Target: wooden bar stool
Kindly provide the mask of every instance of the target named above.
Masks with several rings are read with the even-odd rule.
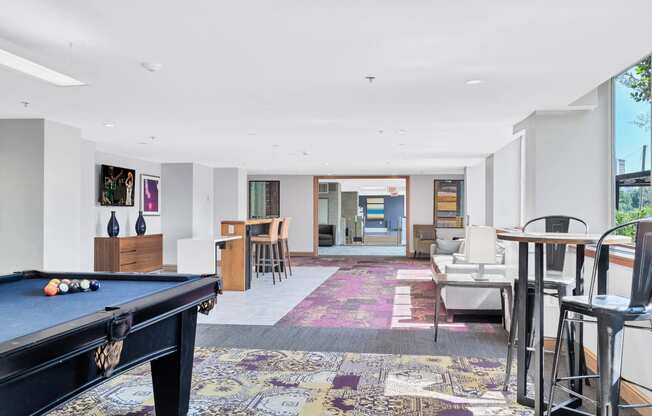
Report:
[[[264,275],[267,265],[270,267],[274,285],[276,280],[275,275],[275,268],[278,273],[281,282],[281,264],[279,248],[279,227],[281,220],[278,218],[274,218],[269,226],[268,234],[255,235],[251,237],[251,242],[253,246],[254,265],[257,279],[261,268]]]
[[[284,217],[280,229],[279,241],[280,243],[281,256],[283,263],[283,270],[287,279],[287,270],[289,269],[290,276],[292,276],[291,262],[291,258],[290,253],[288,242],[289,230],[289,226],[292,219],[291,217]]]

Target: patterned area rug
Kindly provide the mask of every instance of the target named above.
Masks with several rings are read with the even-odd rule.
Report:
[[[514,395],[502,393],[501,382],[504,372],[504,361],[465,357],[383,355],[371,354],[302,352],[201,348],[196,350],[189,415],[264,415],[268,416],[339,415],[377,416],[382,415],[422,416],[431,415],[453,416],[476,415],[531,415],[533,410],[516,405]],[[52,412],[50,416],[94,415],[133,416],[154,414],[154,405],[149,365],[145,365],[103,384],[63,407]]]
[[[301,265],[322,266],[338,266],[339,270],[279,321],[276,325],[314,327],[343,328],[403,329],[429,329],[433,328],[434,310],[434,288],[429,262],[425,260],[391,257],[320,257],[318,258],[298,258],[296,262]],[[440,319],[446,319],[445,309],[441,308]]]
[[[426,329],[431,328],[434,317],[434,286],[431,279],[430,265],[428,261],[391,257],[321,257],[298,259],[299,264],[318,266],[337,265],[339,270],[279,321],[276,325],[341,328],[410,329],[419,328]]]

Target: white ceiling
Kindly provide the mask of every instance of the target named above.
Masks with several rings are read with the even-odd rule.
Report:
[[[0,47],[87,82],[90,86],[61,88],[0,67],[0,117],[43,117],[82,128],[84,138],[98,142],[98,149],[159,161],[194,161],[213,166],[239,166],[257,173],[429,173],[472,164],[510,141],[512,125],[535,109],[565,106],[652,50],[651,0],[606,1],[592,0],[501,0],[412,1],[366,0],[353,1],[257,0],[220,1],[102,0],[0,0]],[[144,61],[164,64],[160,72],[149,73],[140,66]],[[472,86],[464,84],[468,79],[484,79],[485,83]],[[371,74],[378,78],[371,84],[363,77]],[[115,122],[115,128],[104,127],[104,122]],[[26,109],[19,102],[30,101]]]

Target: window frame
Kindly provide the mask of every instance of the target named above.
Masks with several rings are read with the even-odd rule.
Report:
[[[616,98],[615,89],[617,88],[618,78],[622,75],[629,71],[645,59],[652,59],[652,54],[646,54],[610,79],[610,123],[610,173],[609,177],[610,185],[610,193],[609,210],[612,226],[618,225],[616,219],[619,201],[619,195],[617,183],[617,177],[627,176],[629,178],[636,176],[635,174],[640,173],[647,174],[648,182],[652,179],[651,175],[652,168],[647,170],[628,173],[618,175],[618,162],[616,152],[616,145],[617,141],[616,132]],[[647,152],[652,152],[652,125],[650,131],[650,141],[648,144]],[[652,115],[652,102],[650,102],[650,111]],[[649,205],[652,210],[652,197]],[[650,91],[652,94],[652,83],[650,83]],[[639,175],[640,178],[645,175]]]

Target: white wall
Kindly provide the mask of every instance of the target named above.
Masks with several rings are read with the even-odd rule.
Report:
[[[186,238],[205,239],[212,240],[218,232],[218,221],[215,211],[224,208],[224,197],[234,200],[226,204],[241,205],[236,194],[240,193],[237,189],[229,195],[223,196],[218,193],[218,187],[225,184],[216,173],[214,169],[203,165],[191,163],[166,163],[161,165],[162,179],[162,214],[165,218],[162,228],[164,236],[164,264],[177,264],[177,240]],[[232,178],[236,183],[241,174],[236,171]]]
[[[597,99],[596,108],[592,110],[562,112],[556,113],[535,113],[519,126],[525,129],[526,141],[526,173],[527,177],[526,190],[526,218],[554,214],[565,214],[579,217],[587,221],[591,230],[598,232],[605,230],[611,223],[611,83],[607,82],[597,88],[597,93],[590,95]]]
[[[221,222],[227,220],[246,220],[248,212],[247,201],[248,184],[246,171],[239,168],[215,168],[212,170],[213,180],[213,216],[217,234],[221,234]],[[217,251],[218,258],[221,257],[221,251]]]
[[[96,198],[95,187],[97,182],[95,166],[95,154],[96,150],[95,143],[87,140],[81,140],[80,151],[80,241],[80,271],[94,271],[94,238],[96,235]]]
[[[193,168],[193,195],[192,234],[193,238],[204,239],[213,239],[217,232],[214,219],[213,200],[214,189],[212,168],[194,163]]]
[[[4,195],[0,200],[0,275],[26,269],[40,269],[43,265],[43,226],[44,222],[43,197],[44,178],[43,174],[44,130],[44,120],[0,120],[0,195]]]
[[[135,224],[140,210],[141,180],[141,174],[157,176],[162,177],[161,164],[153,162],[106,153],[100,152],[96,152],[95,157],[95,172],[93,179],[95,207],[94,214],[95,236],[108,236],[107,231],[107,225],[110,218],[111,211],[116,211],[116,215],[120,228],[119,236],[131,236],[136,235],[135,228]],[[98,201],[99,199],[99,182],[101,173],[100,170],[102,164],[133,169],[136,171],[136,178],[134,190],[134,207],[115,207],[101,206]],[[157,234],[162,232],[162,220],[163,214],[160,216],[144,216],[147,229],[145,234]],[[161,179],[161,186],[165,187],[165,180]],[[166,194],[161,190],[162,196]]]
[[[247,218],[247,189],[248,185],[247,180],[246,171],[238,168],[214,168],[213,173],[214,197],[214,217],[215,221],[218,226],[225,220],[243,220]]]
[[[45,120],[44,125],[44,140],[43,175],[44,212],[43,235],[44,247],[43,268],[52,271],[79,271],[81,263],[80,247],[81,223],[81,166],[79,162],[81,158],[81,138],[79,129]]]
[[[494,154],[488,156],[485,160],[485,196],[486,200],[485,205],[485,220],[487,225],[494,226]]]
[[[415,224],[433,224],[434,216],[434,179],[464,179],[464,174],[439,174],[437,175],[416,175],[410,176],[410,214],[411,228]],[[437,238],[450,239],[454,237],[462,237],[464,234],[464,229],[443,228],[437,228]],[[409,243],[409,250],[413,251],[413,238],[411,229],[411,237]]]
[[[467,225],[486,225],[486,171],[485,160],[475,165],[465,168],[465,185],[466,191],[465,193],[466,213],[468,220]]]
[[[521,143],[519,138],[511,142],[493,154],[493,225],[496,227],[511,227],[520,225],[521,185],[520,175],[521,169]]]
[[[279,175],[265,176],[253,175],[248,178],[250,180],[280,180],[280,194],[281,198],[280,215],[284,217],[292,217],[290,229],[289,240],[290,251],[295,252],[313,252],[313,176],[305,175]]]
[[[189,163],[166,163],[161,165],[161,174],[162,178],[161,185],[161,214],[166,218],[162,225],[163,238],[164,245],[163,260],[164,264],[177,264],[177,239],[192,238],[193,228],[193,165]]]
[[[92,260],[92,240],[89,221],[93,207],[87,198],[90,191],[83,189],[87,175],[92,177],[93,151],[83,147],[79,129],[41,119],[21,119],[17,120],[0,120],[0,193],[11,197],[0,199],[0,268],[0,274],[28,269],[65,270],[70,271],[89,270],[89,265]]]

